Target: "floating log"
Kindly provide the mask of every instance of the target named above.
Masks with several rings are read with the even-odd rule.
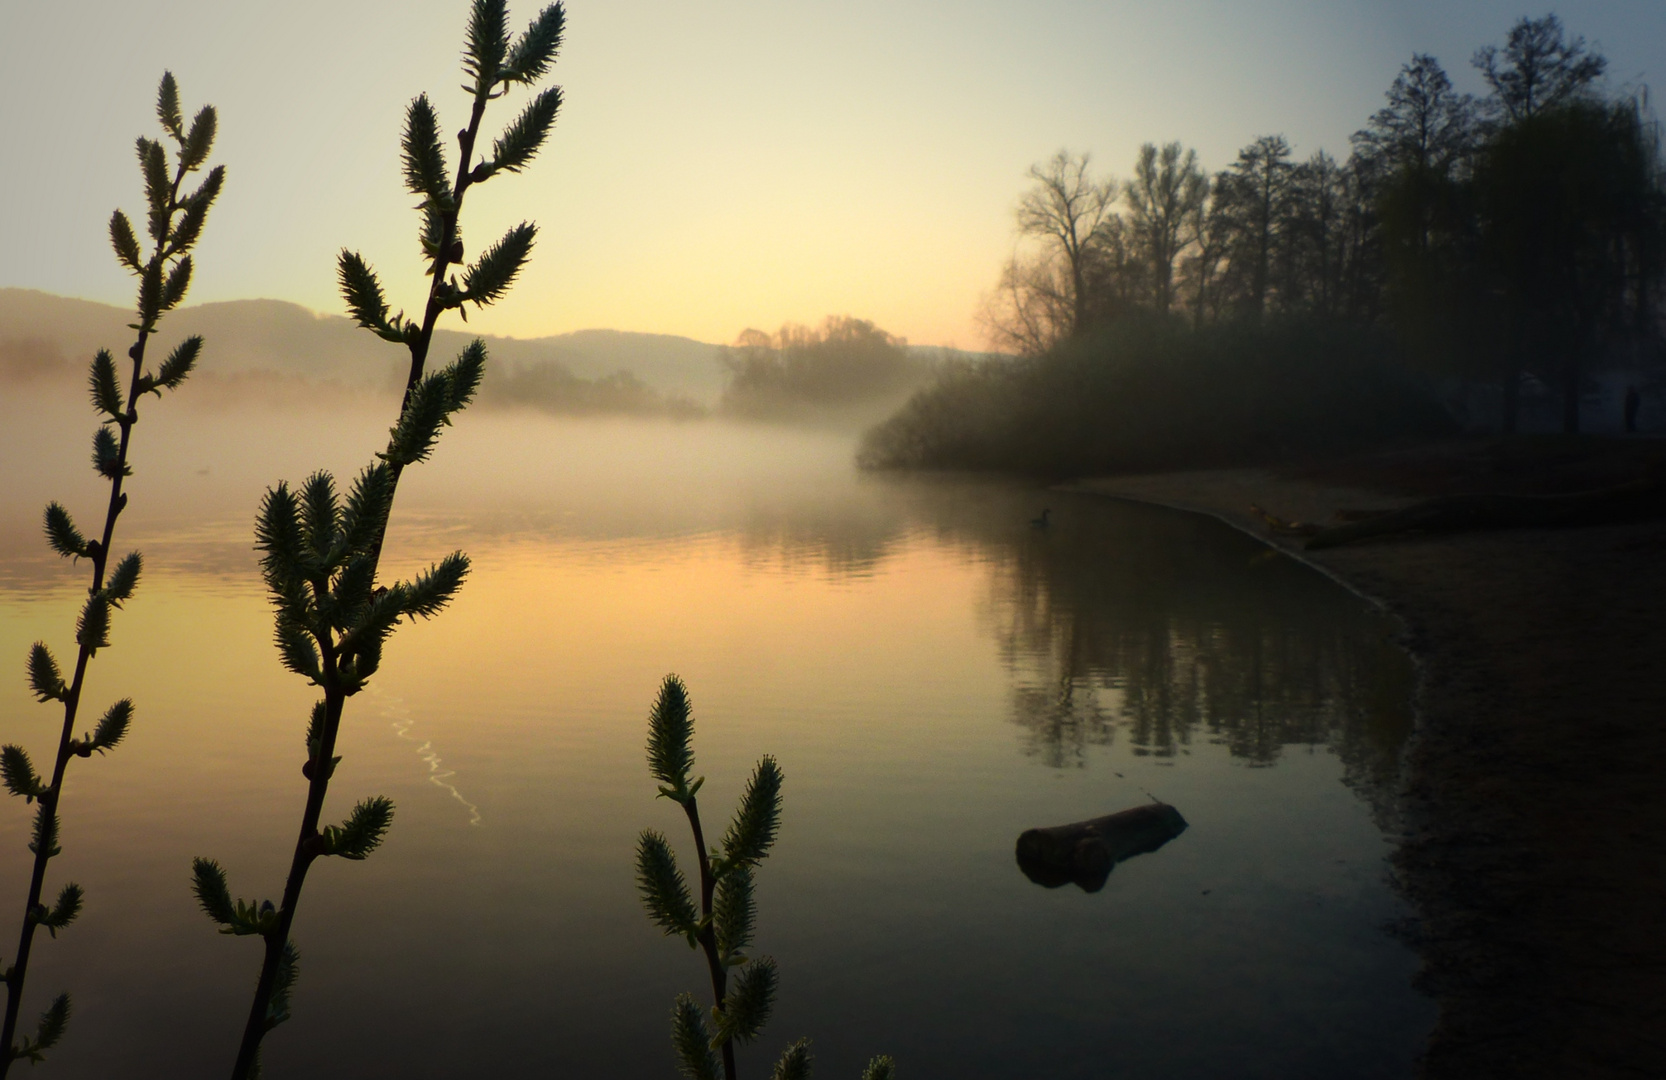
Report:
[[[1162,803],[1151,803],[1099,818],[1060,826],[1029,829],[1019,836],[1015,850],[1019,867],[1030,880],[1051,889],[1071,882],[1089,893],[1101,890],[1115,864],[1134,856],[1155,851],[1189,827],[1176,808]]]

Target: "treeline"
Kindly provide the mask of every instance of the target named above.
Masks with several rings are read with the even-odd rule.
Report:
[[[1600,85],[1607,61],[1552,16],[1518,21],[1501,47],[1483,47],[1471,58],[1490,91],[1480,99],[1457,91],[1435,57],[1414,54],[1387,91],[1385,104],[1353,137],[1346,161],[1320,151],[1300,161],[1280,134],[1257,137],[1225,169],[1209,176],[1193,151],[1176,142],[1141,146],[1127,182],[1094,176],[1089,155],[1061,153],[1033,169],[1016,218],[1030,249],[1008,261],[981,317],[1000,347],[1052,365],[1146,362],[1105,354],[1156,334],[1205,335],[1195,351],[1222,354],[1225,331],[1242,339],[1239,355],[1264,351],[1270,326],[1294,322],[1348,327],[1348,340],[1381,339],[1384,360],[1408,373],[1501,384],[1503,430],[1517,428],[1521,377],[1528,373],[1560,391],[1564,430],[1578,431],[1581,385],[1599,362],[1638,363],[1659,354],[1662,279],[1666,272],[1666,209],[1658,131],[1644,92],[1611,92]],[[876,464],[950,464],[919,452],[929,442],[903,415],[869,441],[867,458]],[[961,369],[940,392],[965,395],[975,374]],[[1009,399],[1024,383],[985,372]],[[1209,399],[1216,388],[1200,383],[1179,398]],[[1117,330],[1137,321],[1161,328],[1134,335]]]
[[[883,331],[870,321],[844,316],[830,316],[817,328],[788,323],[773,334],[755,329],[744,330],[733,345],[720,349],[719,358],[728,379],[719,410],[731,416],[778,421],[809,421],[867,417],[868,422],[892,410],[934,373],[935,361],[911,351],[906,340]]]
[[[557,416],[637,415],[690,419],[705,415],[705,408],[685,395],[665,392],[650,386],[631,372],[623,370],[591,379],[575,375],[558,362],[506,364],[483,384],[479,400],[484,407],[527,408]]]
[[[895,415],[865,433],[857,460],[865,468],[973,469],[1061,476],[1240,464],[1352,450],[1405,438],[1449,436],[1456,428],[1439,402],[1389,360],[1383,341],[1346,324],[1272,320],[1260,325],[1212,324],[1195,329],[1149,318],[1131,318],[1059,344],[1043,355],[1019,361],[947,364],[933,385],[911,397]]]

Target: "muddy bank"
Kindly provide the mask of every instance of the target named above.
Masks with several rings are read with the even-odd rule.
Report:
[[[1211,514],[1293,552],[1399,615],[1420,668],[1417,734],[1408,751],[1403,798],[1404,836],[1393,869],[1418,917],[1402,930],[1423,956],[1422,985],[1441,1005],[1421,1073],[1436,1078],[1666,1076],[1666,683],[1661,674],[1666,654],[1666,522],[1385,538],[1321,552],[1302,552],[1298,538],[1271,536],[1250,503],[1286,520],[1325,522],[1339,509],[1388,509],[1427,495],[1474,489],[1555,490],[1613,474],[1614,462],[1477,477],[1469,449],[1407,460],[1336,463],[1301,470],[1200,472],[1094,480],[1074,487]]]

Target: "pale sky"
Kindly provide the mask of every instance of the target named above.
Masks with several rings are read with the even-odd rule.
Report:
[[[766,0],[570,0],[566,44],[552,77],[567,99],[550,141],[530,170],[470,191],[463,231],[472,253],[524,217],[542,228],[532,265],[505,302],[469,319],[482,331],[527,337],[601,326],[730,342],[741,329],[854,314],[920,344],[983,345],[973,315],[1014,243],[1013,209],[1028,166],[1062,147],[1091,151],[1099,168],[1125,177],[1140,142],[1183,140],[1215,171],[1256,135],[1283,133],[1302,157],[1321,147],[1340,157],[1413,51],[1434,53],[1462,89],[1481,90],[1468,58],[1531,10],[1489,0],[1029,0],[847,0],[843,4]],[[104,237],[111,209],[143,209],[132,139],[158,133],[151,107],[162,70],[177,74],[188,113],[206,101],[218,106],[221,132],[213,160],[228,166],[228,182],[201,244],[190,302],[271,297],[339,313],[333,262],[340,246],[356,248],[380,270],[396,307],[419,308],[425,292],[397,150],[405,103],[428,90],[450,132],[467,117],[459,63],[465,0],[119,0],[0,0],[0,283],[126,305],[133,294]],[[1655,0],[1587,0],[1559,11],[1570,31],[1601,45],[1615,85],[1666,83],[1666,4]],[[526,97],[522,91],[487,117],[507,124]],[[536,6],[512,0],[511,22],[524,26]]]

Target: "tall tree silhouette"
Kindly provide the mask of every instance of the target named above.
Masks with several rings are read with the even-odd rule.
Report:
[[[1494,93],[1489,102],[1507,124],[1531,119],[1544,109],[1556,107],[1582,93],[1606,71],[1607,58],[1587,50],[1582,36],[1568,41],[1558,16],[1550,14],[1538,19],[1521,18],[1509,32],[1503,49],[1489,45],[1477,50],[1472,61]]]
[[[1484,103],[1491,127],[1478,159],[1474,186],[1483,251],[1508,328],[1504,375],[1504,428],[1516,428],[1521,371],[1536,369],[1561,384],[1563,430],[1578,431],[1580,387],[1589,364],[1601,349],[1655,335],[1655,320],[1647,313],[1656,303],[1660,277],[1660,161],[1654,127],[1641,99],[1607,98],[1595,87],[1608,63],[1579,37],[1567,38],[1559,18],[1519,19],[1502,48],[1484,47],[1472,59],[1493,92]]]
[[[1579,401],[1585,372],[1600,346],[1623,341],[1628,335],[1653,335],[1662,274],[1663,195],[1657,150],[1637,103],[1571,100],[1506,126],[1494,136],[1480,158],[1476,181],[1488,260],[1522,340],[1536,343],[1538,364],[1561,384],[1563,431],[1580,431]],[[1517,382],[1513,370],[1507,374],[1506,391]]]
[[[1258,320],[1266,313],[1273,279],[1273,266],[1284,220],[1288,212],[1293,168],[1289,143],[1281,135],[1262,136],[1240,150],[1238,160],[1215,180],[1213,212],[1226,224],[1232,237],[1228,255],[1229,267],[1240,308],[1248,317]]]
[[[1090,299],[1088,284],[1094,255],[1095,236],[1110,215],[1119,190],[1115,180],[1093,178],[1088,154],[1074,155],[1062,149],[1047,162],[1030,167],[1031,188],[1021,197],[1016,216],[1020,235],[1037,240],[1038,250],[1032,255],[1015,255],[1004,269],[1000,286],[984,312],[985,325],[997,343],[1024,353],[1037,354],[1085,329],[1089,321]]]
[[[1198,164],[1195,151],[1183,148],[1179,142],[1169,142],[1159,148],[1149,142],[1141,146],[1136,160],[1133,179],[1124,185],[1123,192],[1128,208],[1129,225],[1138,247],[1138,256],[1145,265],[1147,290],[1151,306],[1160,314],[1167,316],[1174,302],[1176,264],[1189,242],[1208,192],[1208,181]]]
[[[1418,364],[1444,372],[1469,375],[1492,371],[1485,359],[1498,353],[1499,326],[1493,299],[1480,277],[1476,259],[1476,230],[1470,182],[1479,133],[1476,102],[1454,90],[1447,75],[1433,56],[1414,54],[1386,93],[1387,103],[1352,140],[1361,166],[1373,179],[1380,223],[1389,303],[1400,337]]]
[[[1342,167],[1322,149],[1292,169],[1288,199],[1282,229],[1285,241],[1279,245],[1274,277],[1278,284],[1276,291],[1283,309],[1323,318],[1333,317],[1340,297],[1345,235],[1342,226],[1346,190]]]
[[[1351,140],[1356,153],[1383,171],[1406,169],[1422,172],[1449,173],[1473,148],[1475,133],[1475,100],[1456,91],[1436,58],[1426,54],[1416,54],[1403,66],[1385,95],[1387,102]]]

